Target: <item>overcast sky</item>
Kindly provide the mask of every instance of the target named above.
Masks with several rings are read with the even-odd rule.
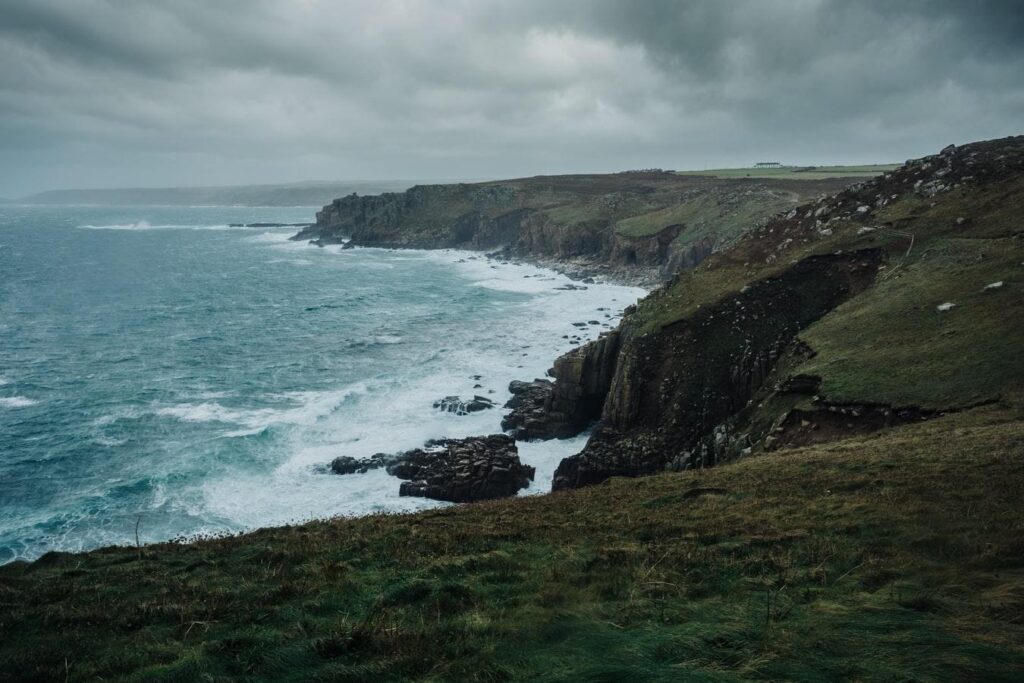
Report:
[[[1024,132],[1024,3],[1018,0],[664,0],[399,0],[343,1],[293,0],[0,0],[0,197],[56,188],[228,184],[316,179],[485,178],[652,167],[691,169],[749,164],[760,159],[805,164],[903,161],[949,144]]]

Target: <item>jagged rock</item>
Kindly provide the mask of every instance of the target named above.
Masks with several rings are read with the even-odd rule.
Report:
[[[570,435],[569,430],[555,424],[550,418],[550,407],[554,392],[554,383],[548,380],[538,379],[532,382],[514,381],[510,383],[509,390],[513,397],[504,405],[513,411],[504,417],[501,424],[503,430],[512,431],[515,438],[522,440],[557,438]]]
[[[725,420],[744,408],[768,377],[784,353],[802,350],[794,335],[872,282],[882,257],[880,249],[807,257],[778,276],[751,283],[745,290],[648,335],[631,338],[611,365],[614,369],[598,428],[582,452],[563,460],[556,470],[553,489],[591,485],[613,476],[640,476],[670,469],[710,466],[737,456],[752,445],[748,436],[720,428]]]
[[[505,405],[513,411],[502,420],[502,429],[511,430],[517,439],[527,440],[536,439],[565,438],[578,434],[599,416],[614,375],[619,348],[619,333],[613,331],[556,359],[553,370],[554,382],[536,379],[533,383],[513,382],[509,388],[514,397]]]
[[[508,497],[527,487],[534,477],[535,468],[521,464],[514,440],[506,435],[429,441],[425,449],[416,449],[399,455],[387,468],[388,473],[405,480],[399,490],[400,496],[416,496],[453,502],[468,502]]]
[[[475,395],[471,400],[464,400],[457,396],[448,396],[438,400],[433,403],[433,408],[446,412],[454,413],[457,415],[466,415],[495,407],[494,402],[484,396]]]
[[[348,456],[339,456],[332,461],[330,468],[333,473],[341,475],[356,473],[364,473],[372,469],[376,469],[387,466],[395,461],[397,457],[393,454],[377,453],[368,458],[358,459]]]

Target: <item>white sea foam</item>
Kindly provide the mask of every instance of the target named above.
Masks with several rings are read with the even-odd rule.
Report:
[[[425,499],[399,496],[397,480],[381,469],[359,474],[344,476],[325,475],[306,468],[280,470],[269,475],[233,476],[208,481],[202,488],[202,507],[205,514],[211,513],[248,528],[297,522],[315,518],[362,515],[385,511],[390,512],[410,511],[447,506],[447,503]]]
[[[155,409],[155,414],[176,418],[184,422],[217,422],[239,425],[246,429],[225,432],[225,436],[242,436],[258,432],[272,425],[278,424],[311,425],[334,410],[350,397],[366,393],[367,387],[363,382],[334,391],[289,392],[268,397],[272,399],[283,400],[291,405],[280,408],[261,407],[257,408],[244,408],[228,407],[216,402],[184,403]]]
[[[535,478],[529,487],[521,492],[521,495],[533,495],[551,492],[554,473],[562,459],[580,452],[585,446],[590,434],[586,432],[573,438],[529,442],[521,441],[517,442],[520,459],[525,464],[535,467]]]
[[[443,333],[427,350],[402,321],[382,319],[377,328],[359,332],[361,345],[388,345],[377,349],[357,349],[338,343],[338,353],[357,357],[364,352],[397,359],[385,374],[324,391],[294,392],[248,398],[244,386],[234,392],[194,391],[155,403],[116,407],[94,421],[93,442],[104,447],[122,446],[133,425],[115,423],[121,419],[162,419],[159,431],[179,461],[169,462],[166,473],[157,466],[125,478],[155,480],[142,530],[144,541],[171,537],[188,528],[188,533],[217,533],[318,517],[420,509],[445,505],[434,501],[398,496],[399,481],[382,470],[340,477],[321,472],[336,456],[366,457],[378,452],[397,452],[418,447],[430,438],[454,438],[499,432],[502,407],[461,416],[433,409],[432,402],[447,395],[486,396],[500,406],[507,400],[510,380],[542,377],[554,358],[572,347],[573,336],[582,344],[616,321],[622,309],[644,293],[638,288],[591,284],[586,290],[560,290],[570,279],[535,266],[493,261],[478,253],[451,251],[342,250],[339,245],[318,249],[308,243],[288,241],[294,230],[259,230],[244,237],[245,241],[281,252],[262,252],[259,262],[298,261],[326,269],[375,271],[382,265],[403,269],[412,262],[438,263],[457,278],[454,287],[473,286],[509,294],[479,298],[485,320],[445,321],[450,327],[431,328]],[[548,492],[557,463],[584,447],[586,436],[571,439],[519,443],[520,458],[537,469],[536,480],[522,495]],[[72,549],[130,541],[136,512],[132,510],[123,527],[73,520],[64,525],[70,536],[46,540],[45,546]],[[186,441],[198,433],[207,442],[209,432],[228,438],[213,450],[191,449]],[[573,322],[599,321],[598,325],[573,326]],[[443,294],[435,301],[440,312],[445,305]],[[196,476],[177,476],[195,467]],[[127,229],[161,229],[134,224]]]
[[[21,396],[15,396],[13,397],[0,397],[0,407],[7,408],[20,408],[32,406],[38,404],[38,401]]]
[[[493,327],[467,345],[454,338],[444,352],[442,369],[419,375],[415,372],[394,375],[382,386],[310,424],[290,426],[288,454],[273,471],[239,477],[233,475],[204,483],[204,507],[247,527],[318,517],[418,509],[439,505],[432,501],[398,497],[399,482],[382,470],[344,476],[326,475],[318,471],[340,455],[362,458],[380,452],[392,453],[419,447],[428,439],[443,437],[455,438],[499,432],[503,409],[497,408],[461,416],[433,409],[432,402],[446,395],[485,395],[500,406],[508,397],[507,387],[510,380],[543,377],[553,358],[571,348],[563,335],[578,335],[581,341],[597,338],[602,326],[573,327],[572,321],[598,319],[607,325],[616,321],[621,310],[645,292],[638,288],[597,285],[584,290],[557,290],[570,280],[546,270],[529,265],[496,263],[466,252],[388,252],[387,259],[432,260],[452,265],[459,277],[489,288],[526,294],[527,298],[506,303],[508,324]],[[584,448],[588,434],[569,439],[518,443],[522,461],[537,468],[535,480],[522,495],[550,492],[553,473],[562,459]]]

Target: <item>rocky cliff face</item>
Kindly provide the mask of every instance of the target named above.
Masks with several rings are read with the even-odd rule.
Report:
[[[988,392],[1024,384],[1024,367],[1010,350],[1016,329],[1024,330],[1020,305],[998,304],[984,293],[999,291],[1024,256],[1017,211],[1024,206],[1024,137],[944,149],[883,176],[783,214],[747,234],[736,244],[647,298],[626,315],[616,334],[559,358],[555,380],[544,400],[525,409],[523,439],[562,435],[597,419],[596,429],[583,451],[562,461],[554,476],[555,490],[595,484],[613,476],[637,476],[672,469],[707,467],[749,453],[837,438],[940,415],[942,410],[893,401],[892,396],[921,397],[930,405],[969,406],[985,400],[975,373],[992,377]],[[957,339],[952,348],[969,350],[973,371],[953,376],[949,367],[968,360],[927,335],[907,336],[936,316],[947,315],[957,304],[942,304],[951,293],[971,302],[971,321],[941,331],[942,339]],[[825,359],[801,337],[806,331],[826,329]],[[900,388],[901,376],[909,383],[933,382],[936,393]],[[943,398],[955,381],[964,386],[965,396]],[[912,369],[920,366],[950,377],[942,382]],[[800,371],[806,367],[829,370],[830,378]],[[821,329],[821,320],[841,320]]]
[[[502,428],[513,433],[517,439],[544,439],[569,437],[579,433],[599,417],[614,376],[619,352],[620,336],[617,330],[556,359],[553,370],[554,382],[539,379],[531,383],[513,382],[510,387],[513,397],[505,406],[513,410],[502,422]]]
[[[542,177],[492,183],[416,186],[405,192],[366,196],[351,195],[337,199],[317,213],[317,222],[294,237],[323,245],[347,241],[356,246],[501,250],[505,256],[581,262],[620,276],[641,272],[651,283],[667,277],[679,269],[695,267],[715,250],[774,213],[836,186],[836,181],[806,181],[783,183],[737,179],[725,180],[661,173],[634,173],[599,176]]]
[[[756,209],[763,188],[701,184],[684,188],[665,176],[561,184],[549,179],[415,189],[403,194],[338,200],[318,215],[318,224],[299,235],[327,242],[349,235],[359,244],[491,248],[502,244],[507,254],[593,260],[610,267],[653,268],[673,278],[627,313],[617,330],[556,360],[552,379],[514,384],[503,427],[520,439],[561,438],[597,424],[585,450],[562,461],[554,477],[555,490],[590,485],[612,477],[709,466],[741,455],[879,429],[998,399],[1003,391],[1024,392],[1024,363],[1019,361],[1024,335],[1018,268],[1024,259],[1019,218],[1024,208],[1024,137],[954,147],[765,219],[756,215],[725,249],[723,207]],[[715,229],[695,229],[712,215]]]
[[[595,483],[616,475],[633,476],[658,472],[675,460],[680,468],[715,465],[715,453],[697,452],[696,447],[716,426],[745,407],[795,339],[799,331],[869,285],[875,277],[882,259],[881,251],[869,250],[803,259],[778,276],[755,282],[738,292],[656,332],[634,337],[616,359],[614,376],[607,390],[599,427],[582,452],[563,461],[555,473],[554,489],[569,488]]]

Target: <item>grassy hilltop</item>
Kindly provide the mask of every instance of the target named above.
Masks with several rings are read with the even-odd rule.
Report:
[[[0,566],[0,677],[15,680],[168,680],[696,681],[779,680],[1019,681],[1024,673],[1024,247],[1024,137],[950,148],[756,224],[694,269],[680,273],[628,313],[619,331],[621,348],[595,436],[565,471],[581,475],[554,494],[411,514],[322,521],[219,539],[44,556],[38,562]]]

